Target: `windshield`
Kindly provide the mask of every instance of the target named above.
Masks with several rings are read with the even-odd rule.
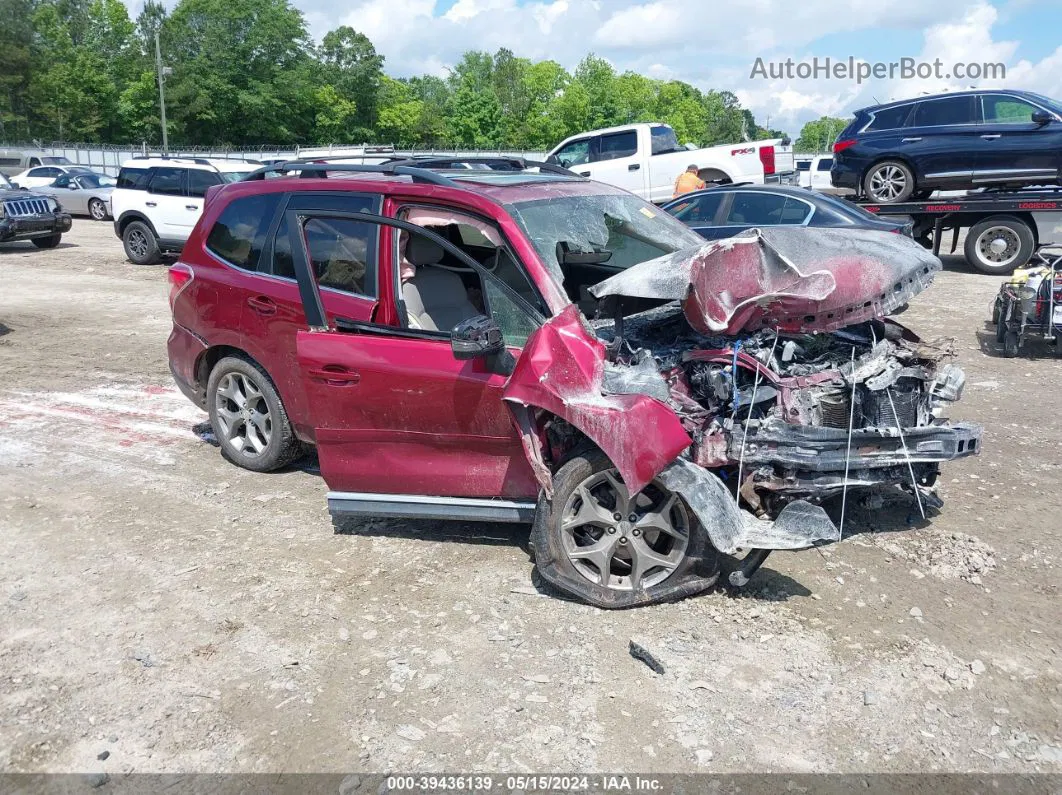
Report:
[[[7,176],[0,172],[0,188],[13,189],[13,185],[7,177]]]
[[[221,172],[220,175],[224,182],[229,183],[234,183],[242,180],[253,172],[253,170],[247,170],[249,171],[231,172]]]
[[[611,273],[678,250],[697,248],[705,244],[701,237],[664,211],[631,194],[617,194],[567,196],[513,203],[509,210],[557,281],[566,287],[566,271],[558,257],[560,252],[598,254]]]

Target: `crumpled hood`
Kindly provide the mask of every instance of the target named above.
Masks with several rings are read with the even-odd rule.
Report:
[[[592,287],[590,291],[597,299],[609,296],[681,301],[690,326],[703,333],[732,335],[768,327],[787,332],[827,332],[891,313],[931,284],[935,273],[943,269],[940,260],[907,236],[873,230],[794,227],[751,229],[737,236],[643,262]]]

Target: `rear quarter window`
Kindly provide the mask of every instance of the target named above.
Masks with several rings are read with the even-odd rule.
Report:
[[[223,210],[209,232],[206,243],[208,250],[233,266],[250,271],[257,270],[270,226],[282,194],[271,193],[236,198]]]
[[[149,169],[126,168],[122,168],[117,179],[116,188],[142,190],[146,188]]]
[[[868,131],[875,131],[897,129],[904,127],[910,114],[912,108],[911,104],[897,107],[879,110],[874,112],[872,121],[866,129]]]

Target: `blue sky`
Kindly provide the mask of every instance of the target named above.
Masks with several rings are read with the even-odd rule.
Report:
[[[445,72],[465,50],[507,47],[518,55],[535,59],[552,58],[571,69],[590,51],[608,59],[619,71],[630,70],[656,77],[683,79],[700,87],[732,90],[762,119],[796,134],[805,121],[824,115],[846,116],[855,108],[883,100],[969,86],[1005,85],[1062,97],[1062,0],[609,0],[351,0],[340,7],[328,0],[291,0],[304,14],[316,38],[344,23],[368,35],[385,58],[387,72],[400,76]],[[825,58],[888,62],[904,57],[945,63],[998,62],[1007,65],[1007,80],[986,81],[924,80],[885,80],[862,83],[839,79],[777,80],[749,79],[754,59],[807,61]],[[127,0],[135,14],[142,0]]]

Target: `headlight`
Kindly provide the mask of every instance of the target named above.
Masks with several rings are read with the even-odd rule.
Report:
[[[50,212],[57,212],[60,208],[60,204],[56,199],[49,197],[47,201]]]

